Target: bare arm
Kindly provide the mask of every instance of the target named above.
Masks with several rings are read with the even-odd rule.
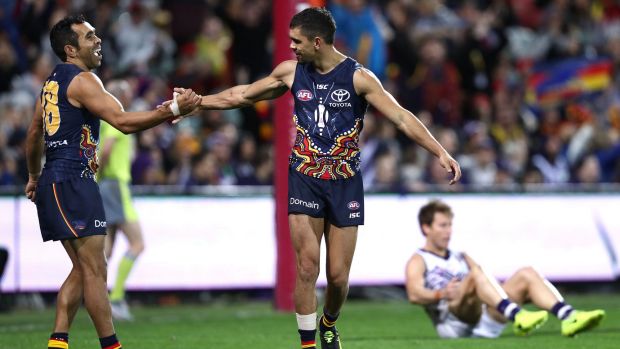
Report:
[[[28,130],[26,142],[26,156],[29,179],[25,189],[25,193],[30,200],[34,201],[36,193],[36,187],[41,171],[41,159],[44,147],[43,142],[43,121],[42,108],[40,103],[37,99],[35,106],[35,111],[30,125]]]
[[[417,254],[412,256],[406,267],[406,281],[405,283],[408,299],[411,303],[423,305],[428,304],[437,303],[443,296],[442,291],[433,290],[426,288],[424,284],[424,275],[426,267],[422,257]]]
[[[69,85],[67,95],[71,104],[77,107],[83,107],[107,122],[114,127],[124,133],[131,133],[150,128],[174,117],[173,113],[168,106],[161,106],[154,110],[149,111],[131,112],[125,112],[120,102],[112,95],[106,91],[100,80],[95,74],[88,72],[78,74]],[[187,89],[176,98],[182,115],[190,112],[197,107],[200,99],[191,89]]]
[[[439,158],[441,165],[449,172],[453,172],[454,176],[450,184],[457,182],[461,176],[461,171],[458,163],[437,141],[417,117],[409,111],[400,106],[391,94],[384,89],[380,82],[373,73],[365,69],[358,69],[354,75],[354,85],[357,93],[362,96],[375,108],[389,119],[396,124],[397,127],[411,139]]]
[[[282,95],[291,87],[294,77],[297,61],[283,61],[274,69],[270,75],[249,85],[241,85],[235,86],[213,95],[203,96],[201,101],[200,108],[205,109],[232,109],[242,107],[249,106],[261,100],[274,99]]]

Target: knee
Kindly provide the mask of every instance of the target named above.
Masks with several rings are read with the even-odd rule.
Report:
[[[532,280],[539,277],[540,274],[539,274],[537,270],[530,266],[528,266],[520,269],[515,273],[515,277],[522,280]]]
[[[145,246],[143,242],[141,241],[134,244],[130,247],[130,250],[133,256],[137,258],[140,254],[142,254],[145,248]]]
[[[343,266],[339,267],[332,267],[327,271],[327,282],[331,285],[337,287],[345,287],[348,285],[349,275],[349,269]]]
[[[480,266],[476,265],[473,267],[472,267],[469,274],[473,280],[477,283],[478,283],[485,280],[483,279],[487,277],[486,276]]]
[[[316,282],[319,272],[319,260],[315,258],[309,257],[300,256],[298,259],[297,270],[298,278],[305,282]]]

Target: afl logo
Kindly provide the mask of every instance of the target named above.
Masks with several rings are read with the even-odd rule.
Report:
[[[339,89],[332,92],[331,95],[332,100],[336,101],[337,102],[343,102],[347,101],[350,97],[350,93],[346,90],[342,89]]]
[[[360,208],[360,204],[356,201],[352,201],[348,203],[347,206],[350,210],[358,210]]]
[[[299,90],[296,94],[297,99],[298,99],[302,101],[308,101],[313,99],[313,96],[311,91],[307,90],[303,89],[305,90]]]

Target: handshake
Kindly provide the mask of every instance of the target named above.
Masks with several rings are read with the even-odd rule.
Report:
[[[202,102],[202,96],[195,93],[192,89],[174,88],[173,99],[166,101],[157,107],[158,110],[162,110],[168,111],[168,108],[174,115],[167,121],[171,124],[175,124],[177,123],[186,117],[191,115],[200,110],[201,100]]]

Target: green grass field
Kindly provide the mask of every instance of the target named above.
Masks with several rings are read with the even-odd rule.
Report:
[[[501,338],[492,340],[469,339],[451,340],[439,340],[421,308],[404,302],[351,301],[346,304],[338,324],[341,334],[343,347],[347,349],[366,349],[457,348],[461,349],[486,348],[540,348],[551,349],[590,348],[603,349],[620,348],[620,295],[603,294],[599,295],[567,295],[567,300],[578,308],[605,308],[608,316],[598,328],[573,338],[565,338],[560,335],[560,323],[552,316],[546,325],[528,337],[515,337],[508,326]],[[133,307],[135,322],[119,322],[115,325],[125,349],[177,348],[181,349],[206,348],[230,349],[255,348],[275,349],[282,348],[294,349],[299,347],[294,314],[274,312],[268,302],[251,302],[245,303],[225,304]],[[44,348],[53,322],[54,310],[50,308],[42,312],[18,311],[0,314],[0,349],[21,349]],[[99,348],[98,338],[83,307],[79,312],[70,335],[70,344],[72,349]]]

